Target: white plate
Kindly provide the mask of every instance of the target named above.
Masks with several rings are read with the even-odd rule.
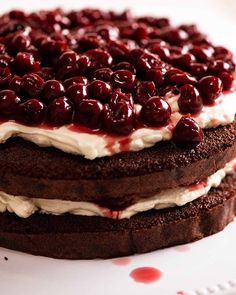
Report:
[[[34,256],[0,248],[0,294],[3,295],[46,295],[50,294],[65,295],[118,295],[122,294],[143,295],[180,295],[184,294],[199,295],[217,294],[218,295],[236,295],[236,257],[235,253],[236,245],[236,222],[229,225],[224,231],[208,238],[190,244],[157,251],[148,254],[132,256],[124,259],[79,261],[58,260]],[[140,267],[152,267],[161,271],[162,275],[159,279],[148,284],[137,282],[129,275],[133,270]]]
[[[29,255],[0,248],[0,295],[46,295],[50,294],[65,295],[118,295],[122,294],[143,295],[165,295],[190,294],[197,295],[218,294],[236,295],[236,289],[236,221],[227,227],[223,232],[195,243],[182,247],[176,247],[158,251],[149,254],[134,256],[129,259],[123,260],[123,265],[116,265],[113,260],[99,261],[62,261]],[[68,9],[86,6],[93,6],[116,9],[131,8],[138,14],[149,14],[168,15],[177,23],[188,21],[199,23],[204,30],[209,33],[216,42],[228,45],[232,49],[236,49],[235,29],[236,25],[235,17],[236,11],[235,0],[153,0],[131,0],[121,1],[99,0],[60,0],[38,1],[27,0],[21,1],[9,0],[0,2],[1,12],[17,6],[23,9],[34,9],[48,7],[63,6]],[[129,276],[133,269],[145,266],[157,268],[162,272],[161,279],[149,284],[137,283]]]

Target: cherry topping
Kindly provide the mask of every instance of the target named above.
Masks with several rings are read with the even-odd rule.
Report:
[[[74,104],[76,106],[78,106],[83,100],[88,99],[88,95],[87,88],[85,85],[81,84],[76,84],[69,87],[66,92],[67,95]]]
[[[222,82],[218,77],[212,76],[205,76],[207,77],[203,77],[199,82],[199,89],[201,93],[204,105],[212,105],[217,97],[219,97],[222,92],[223,86]]]
[[[43,103],[36,99],[29,99],[29,100],[21,104],[18,109],[18,115],[17,113],[18,121],[21,123],[28,125],[36,125],[42,122],[44,118],[45,114],[45,106]]]
[[[47,119],[49,123],[53,125],[60,126],[70,123],[72,119],[72,115],[73,111],[72,107],[69,101],[66,97],[61,97],[54,99],[48,106],[47,115]]]
[[[127,70],[118,70],[113,73],[111,81],[113,85],[115,88],[119,88],[124,92],[132,92],[136,84],[136,80],[135,75],[131,72]]]
[[[15,114],[15,112],[21,101],[21,99],[20,98],[16,96],[15,92],[11,90],[3,90],[1,91],[0,92],[0,115],[6,117],[8,117]]]
[[[88,87],[89,95],[92,99],[93,98],[103,101],[106,101],[109,97],[111,94],[112,89],[110,84],[107,83],[103,81],[99,80],[94,80],[96,81],[91,82]]]
[[[17,76],[15,76],[11,79],[9,84],[9,88],[15,92],[16,94],[20,94],[21,92],[21,88],[22,78],[16,75]]]
[[[179,107],[181,112],[184,114],[191,113],[189,114],[194,114],[200,112],[203,106],[202,100],[199,92],[193,85],[187,84],[180,88],[180,96],[178,102]]]
[[[16,58],[14,64],[14,69],[19,73],[23,74],[29,72],[38,71],[40,63],[34,59],[33,55],[31,53],[19,52],[16,56]]]
[[[111,105],[113,106],[106,105],[104,106],[103,123],[104,128],[110,132],[112,132],[125,135],[130,133],[133,130],[135,121],[135,115],[134,110],[130,103],[131,102],[129,102],[125,100],[120,100],[116,102],[118,103]]]
[[[123,102],[127,102],[132,108],[134,105],[134,103],[132,95],[129,93],[122,93],[120,89],[118,89],[114,91],[109,101],[109,105],[112,107],[114,107],[118,104],[116,103]]]
[[[41,96],[45,102],[49,102],[53,100],[54,98],[59,97],[64,94],[64,88],[62,84],[59,81],[55,80],[49,80],[44,83]]]
[[[134,66],[131,63],[127,62],[123,61],[125,62],[121,62],[115,65],[114,69],[115,71],[120,70],[127,70],[133,73],[134,74],[136,74],[136,70]]]
[[[149,99],[144,105],[141,110],[140,115],[141,120],[146,124],[150,126],[160,127],[168,124],[171,114],[171,109],[168,103],[160,97],[158,96],[154,96]]]
[[[188,51],[193,54],[199,62],[206,62],[211,58],[213,54],[213,50],[212,50],[209,48],[197,46],[195,46]]]
[[[38,97],[42,89],[44,82],[44,81],[39,75],[32,73],[33,74],[28,74],[24,75],[22,81],[21,86],[22,90],[27,96],[34,97]]]
[[[7,66],[6,68],[0,68],[0,86],[1,88],[6,87],[8,86],[10,81],[12,77],[12,75],[10,70]]]
[[[196,122],[192,119],[188,117],[182,117],[177,124],[173,132],[173,141],[177,144],[179,144],[184,146],[193,145],[197,145],[201,142],[203,141],[203,132],[202,130]]]
[[[91,99],[84,99],[78,106],[75,113],[75,122],[78,123],[82,124],[91,128],[96,129],[100,127],[103,109],[103,106],[99,101]]]

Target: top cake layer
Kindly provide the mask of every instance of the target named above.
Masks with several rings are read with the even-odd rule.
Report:
[[[120,14],[92,9],[85,9],[66,13],[61,10],[33,12],[29,14],[19,11],[12,11],[0,17],[0,116],[2,123],[0,127],[0,141],[4,142],[8,137],[19,136],[43,146],[54,146],[66,152],[82,155],[89,159],[110,155],[124,151],[137,151],[151,146],[160,141],[173,139],[176,144],[197,144],[203,140],[202,128],[213,128],[233,122],[236,111],[236,97],[233,73],[235,69],[231,52],[223,47],[213,45],[194,25],[183,25],[173,28],[168,19],[151,17],[135,18],[127,11]]]

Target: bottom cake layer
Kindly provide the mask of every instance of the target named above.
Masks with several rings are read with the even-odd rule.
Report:
[[[184,206],[160,210],[151,210],[135,215],[129,219],[116,220],[100,217],[75,216],[69,214],[57,216],[42,214],[37,214],[25,219],[19,218],[15,214],[7,213],[0,214],[0,246],[25,252],[32,254],[64,259],[80,259],[107,258],[130,255],[136,253],[143,253],[166,247],[194,241],[213,234],[222,230],[234,217],[236,213],[236,174],[226,177],[219,187],[211,190],[208,194]]]

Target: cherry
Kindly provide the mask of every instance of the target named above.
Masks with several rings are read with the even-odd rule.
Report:
[[[16,56],[14,63],[14,69],[19,73],[23,74],[29,72],[38,71],[39,69],[40,62],[36,61],[31,53],[19,52]]]
[[[113,58],[117,61],[123,61],[127,59],[127,55],[129,54],[129,49],[127,45],[120,41],[114,40],[113,40],[108,43],[108,47],[107,49]]]
[[[214,74],[218,74],[224,71],[229,72],[230,72],[235,70],[235,66],[232,64],[228,62],[221,60],[214,60],[214,61],[210,63],[209,68],[209,72]]]
[[[149,51],[153,53],[158,55],[159,56],[161,60],[166,61],[168,62],[170,59],[170,52],[169,48],[165,47],[167,46],[163,46],[159,43],[161,42],[155,42],[157,43],[152,43],[147,47]]]
[[[136,103],[143,105],[146,103],[149,98],[154,96],[156,92],[156,88],[154,82],[150,81],[143,81],[138,83],[134,97]]]
[[[180,29],[172,29],[172,28],[163,32],[161,36],[162,36],[163,39],[172,45],[176,45],[178,46],[182,45],[186,40],[187,42],[188,37],[187,33],[184,31]]]
[[[3,88],[1,87],[6,87],[8,86],[10,81],[12,77],[12,75],[10,70],[7,66],[6,68],[0,68],[0,87]]]
[[[96,80],[101,80],[105,82],[110,82],[111,80],[111,79],[113,72],[110,68],[101,68],[97,70],[93,73],[93,79]]]
[[[208,68],[205,64],[197,63],[193,62],[195,63],[191,63],[188,68],[188,72],[192,75],[197,77],[200,78],[206,75]]]
[[[100,127],[102,116],[103,110],[103,106],[99,101],[91,99],[86,99],[82,101],[81,102],[78,106],[75,113],[75,123],[79,123],[94,129],[96,129]]]
[[[115,133],[126,135],[128,134],[133,130],[135,121],[135,115],[133,107],[131,106],[129,101],[123,100],[119,100],[118,102],[111,106],[107,105],[104,106],[103,123],[103,125],[106,130],[110,132]]]
[[[92,98],[99,99],[97,100],[105,101],[110,97],[112,89],[110,84],[107,83],[103,81],[99,80],[96,80],[92,82],[88,85],[89,96]]]
[[[54,69],[51,67],[42,67],[40,71],[36,72],[39,76],[45,80],[53,80],[55,77],[54,73]]]
[[[112,107],[114,107],[118,104],[117,103],[123,102],[127,102],[132,108],[134,105],[134,103],[132,95],[129,93],[122,93],[120,89],[118,89],[114,91],[109,101],[109,105]]]
[[[15,76],[10,80],[9,85],[9,89],[13,90],[15,93],[19,95],[21,92],[22,87],[21,89],[22,78],[16,75],[17,76]]]
[[[71,50],[70,51],[68,50],[61,54],[59,58],[57,63],[57,67],[64,67],[70,65],[74,65],[76,64],[78,60],[78,56],[77,53]]]
[[[193,85],[197,83],[197,80],[192,76],[186,73],[177,73],[170,76],[170,82],[174,84],[181,85],[189,84],[193,84]]]
[[[117,27],[109,25],[101,25],[96,28],[96,32],[105,40],[107,41],[115,39],[117,39],[119,35],[119,31]]]
[[[4,90],[0,91],[0,116],[7,117],[14,115],[17,109],[17,108],[21,102],[21,99],[16,95],[14,91],[10,90]]]
[[[136,74],[136,70],[134,66],[131,63],[127,62],[124,61],[124,62],[117,63],[114,67],[114,69],[115,71],[120,70],[127,70],[134,74]]]
[[[173,56],[171,59],[171,63],[175,64],[174,65],[184,69],[189,67],[189,65],[193,62],[195,62],[195,58],[192,54],[186,53],[187,54],[182,54],[178,56]]]
[[[26,125],[36,125],[40,123],[44,120],[45,112],[45,105],[40,101],[36,99],[29,99],[29,100],[21,104],[20,105],[18,109],[17,116],[19,122]]]
[[[64,88],[62,84],[59,81],[55,80],[49,80],[44,83],[42,91],[41,96],[45,102],[49,102],[53,100],[54,98],[59,97],[64,94]]]
[[[199,89],[202,96],[203,102],[206,105],[212,105],[217,97],[219,97],[222,92],[223,86],[222,82],[218,77],[212,76],[205,76],[207,77],[203,77],[199,82]]]
[[[23,22],[16,20],[12,20],[5,24],[1,25],[0,31],[0,35],[1,37],[4,36],[9,35],[7,34],[13,33],[19,31],[24,31],[22,30],[26,29],[27,25]]]
[[[88,83],[88,79],[86,77],[82,76],[76,76],[74,77],[73,77],[66,79],[63,83],[64,86],[67,90],[70,86],[74,85],[79,84],[87,85]]]
[[[76,106],[78,106],[83,100],[88,99],[88,95],[87,88],[84,84],[76,84],[71,86],[67,89],[66,93],[69,98],[74,104]]]
[[[39,47],[41,53],[46,57],[49,58],[56,57],[60,55],[65,51],[69,48],[68,47],[65,41],[47,40],[43,40],[45,41],[42,41],[40,48]]]
[[[135,28],[132,35],[132,39],[133,39],[140,44],[142,43],[142,40],[148,39],[148,32],[149,34],[148,30],[147,25],[146,27],[143,23],[142,25],[140,24],[139,26]]]
[[[182,117],[177,124],[173,132],[173,141],[177,144],[183,145],[185,147],[189,145],[191,146],[193,145],[197,145],[201,142],[203,141],[203,132],[202,130],[196,122],[192,119],[188,117]]]
[[[136,79],[135,75],[131,72],[127,70],[118,70],[113,73],[111,80],[112,83],[115,88],[119,88],[124,92],[132,92],[136,84]]]
[[[190,53],[194,55],[199,62],[204,62],[202,63],[206,62],[211,59],[211,58],[213,54],[213,48],[211,51],[211,48],[207,47],[209,48],[199,46],[195,46],[189,50]]]
[[[79,39],[78,42],[80,50],[84,52],[85,51],[92,49],[98,48],[99,47],[102,40],[102,39],[99,35],[91,33],[92,34],[87,34]]]
[[[71,104],[68,99],[65,96],[54,99],[48,106],[47,113],[47,121],[51,124],[55,126],[61,126],[70,123],[72,119],[73,110]]]
[[[225,72],[223,72],[219,74],[219,78],[220,78],[223,84],[223,90],[230,90],[233,84],[234,78],[234,77],[231,73]]]
[[[160,96],[165,96],[170,93],[170,94],[177,95],[180,93],[179,88],[176,86],[170,85],[172,86],[164,86],[160,88],[158,88],[158,91],[157,91]]]
[[[138,59],[137,64],[137,68],[141,71],[149,71],[147,70],[158,68],[162,66],[162,63],[157,55],[152,54],[147,52],[144,52]]]
[[[140,117],[143,122],[149,126],[161,127],[167,125],[169,121],[171,114],[171,109],[168,103],[164,100],[158,96],[154,96],[149,99],[143,106],[140,113]]]
[[[22,33],[16,33],[13,38],[12,37],[8,45],[8,47],[7,45],[9,51],[15,54],[16,53],[20,51],[27,51],[30,45],[30,40],[28,36]]]
[[[13,58],[7,55],[0,55],[0,67],[3,68],[9,67],[13,60]]]
[[[200,112],[203,106],[202,99],[201,99],[199,91],[194,86],[190,84],[186,84],[180,88],[180,96],[178,102],[178,103],[181,113],[185,114],[189,113],[191,114],[195,114]]]
[[[38,97],[42,89],[44,82],[44,81],[39,75],[32,73],[30,74],[28,74],[24,75],[22,80],[21,85],[22,90],[27,96],[32,97]]]
[[[152,81],[154,82],[157,87],[158,87],[164,84],[165,82],[165,80],[162,70],[158,69],[152,69],[147,71],[145,76],[147,80]]]
[[[227,60],[232,59],[232,52],[231,52],[226,48],[221,46],[217,46],[215,47],[214,48],[214,57],[217,59],[223,59]]]
[[[26,15],[23,11],[19,10],[11,10],[9,13],[9,15],[10,19],[21,20],[26,20]]]

